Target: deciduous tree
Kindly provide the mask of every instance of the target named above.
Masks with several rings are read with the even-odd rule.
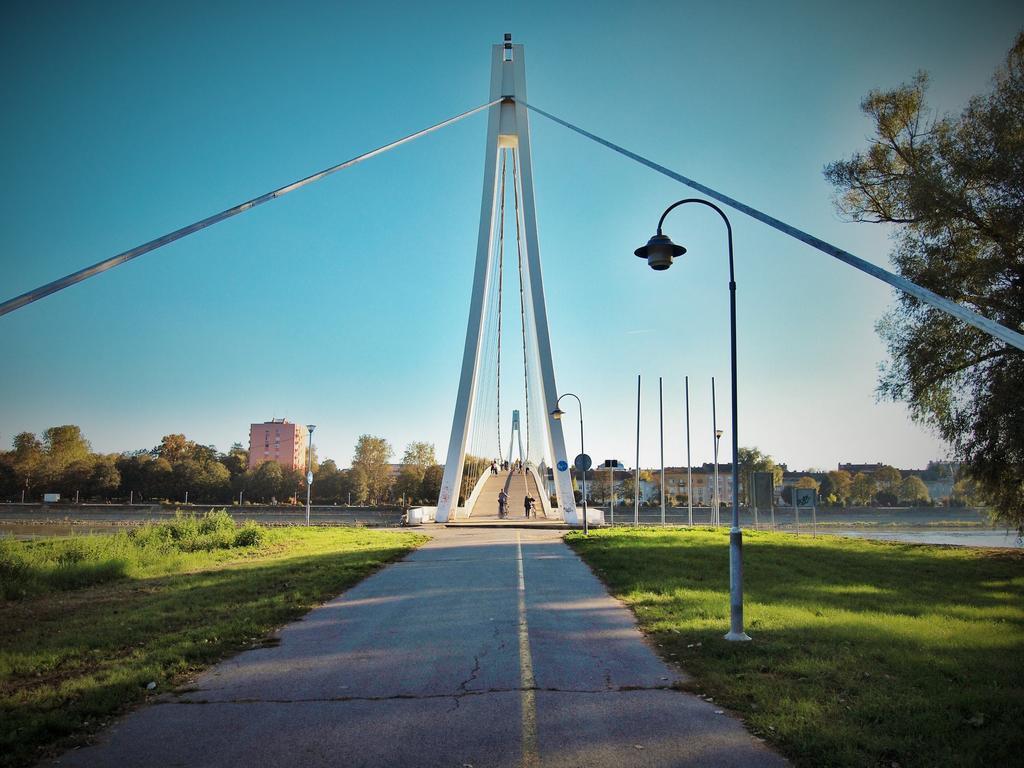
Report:
[[[365,483],[368,498],[371,503],[378,503],[385,499],[391,484],[390,461],[393,451],[389,443],[383,438],[365,434],[360,436],[356,444],[352,466],[361,470]]]
[[[861,107],[875,125],[869,148],[826,168],[825,173],[836,189],[836,206],[849,220],[894,225],[895,248],[890,257],[901,275],[1015,330],[1024,327],[1024,33],[1020,34],[994,79],[990,92],[971,99],[960,115],[933,119],[925,100],[927,77],[923,73],[896,89],[870,92]],[[908,404],[913,418],[935,429],[952,447],[969,477],[977,482],[1002,519],[1024,530],[1024,353],[902,292],[895,306],[877,325],[891,356],[880,377],[879,394]]]

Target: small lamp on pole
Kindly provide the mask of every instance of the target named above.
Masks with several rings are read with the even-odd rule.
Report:
[[[312,436],[315,426],[311,424],[307,426],[309,440],[307,452],[307,468],[306,479],[307,487],[306,510],[306,526],[310,525],[311,486],[313,481],[312,464]]]
[[[580,415],[580,430],[581,446],[580,455],[585,457],[584,438],[584,426],[582,404],[579,397],[573,393],[565,393],[559,397],[556,403],[556,408],[549,414],[556,420],[560,420],[566,412],[562,411],[559,407],[560,400],[566,396],[570,396],[576,399],[579,407]],[[581,487],[583,507],[583,526],[584,536],[589,534],[587,506],[586,479],[586,468],[580,470],[581,474]]]

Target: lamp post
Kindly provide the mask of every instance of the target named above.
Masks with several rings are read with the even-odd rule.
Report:
[[[309,440],[307,454],[307,468],[306,479],[307,487],[306,510],[306,526],[310,525],[311,487],[313,480],[313,475],[311,465],[312,456],[311,452],[312,440],[312,435],[316,425],[307,425]]]
[[[576,399],[579,407],[580,415],[580,427],[581,449],[580,454],[585,456],[584,441],[584,427],[582,405],[579,397],[573,393],[565,393],[560,396],[556,402],[556,407],[550,414],[554,419],[559,420],[566,413],[559,408],[560,400],[567,396],[571,396]],[[583,508],[583,527],[584,535],[588,535],[589,531],[588,525],[586,483],[586,468],[581,471],[581,484]]]
[[[664,212],[659,220],[656,233],[646,244],[634,252],[636,256],[647,259],[649,266],[658,271],[669,269],[675,257],[683,256],[687,249],[674,243],[662,231],[662,225],[669,212],[682,205],[692,203],[704,205],[716,211],[726,225],[728,244],[730,309],[730,335],[732,434],[732,524],[730,532],[730,631],[724,638],[733,641],[742,641],[751,639],[743,630],[742,559],[742,534],[739,524],[738,495],[738,412],[737,389],[736,296],[733,241],[731,224],[723,211],[715,204],[699,198],[687,198],[671,204]]]
[[[717,528],[720,524],[720,494],[719,471],[719,446],[721,437],[723,433],[722,430],[715,429],[714,466],[714,487],[713,500],[714,506],[714,524]]]

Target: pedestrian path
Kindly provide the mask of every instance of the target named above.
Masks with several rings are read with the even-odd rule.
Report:
[[[610,597],[592,573],[551,530],[439,529],[430,543],[280,631],[279,644],[243,653],[205,673],[188,692],[166,696],[119,721],[93,746],[65,754],[58,763],[65,766],[428,766],[463,767],[610,766],[782,766],[786,763],[745,731],[741,723],[701,699],[671,688],[680,676],[659,660],[644,641],[627,609]]]
[[[546,517],[540,493],[532,473],[502,471],[488,477],[467,519],[475,522],[499,520],[498,513],[498,494],[504,489],[508,495],[509,520],[525,520],[524,500],[528,492],[535,500],[536,519],[545,521]]]

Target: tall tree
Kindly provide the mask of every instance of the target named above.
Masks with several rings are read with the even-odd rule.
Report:
[[[439,497],[444,469],[443,465],[435,464],[426,469],[423,476],[420,488],[420,498],[429,504],[436,504]]]
[[[917,476],[911,475],[903,479],[898,489],[897,495],[899,500],[913,503],[926,502],[930,500],[928,489],[924,482]]]
[[[850,220],[894,225],[895,247],[891,257],[900,275],[1014,329],[1024,327],[1024,36],[1022,32],[994,78],[991,92],[972,98],[960,116],[932,119],[925,101],[927,78],[922,72],[909,83],[888,91],[871,91],[861,105],[872,120],[875,134],[867,149],[824,169],[835,189],[837,209]],[[979,484],[1001,518],[1024,531],[1024,353],[901,292],[893,309],[878,323],[878,330],[887,345],[891,360],[883,367],[878,390],[882,396],[907,403],[913,418],[931,427],[953,447],[968,476]]]
[[[773,483],[776,487],[781,485],[783,477],[783,468],[777,465],[772,457],[762,453],[757,447],[740,447],[738,451],[739,461],[740,499],[741,503],[749,504],[750,495],[749,490],[752,486],[753,472],[768,471],[773,472]]]
[[[852,477],[849,472],[842,470],[834,470],[827,473],[827,491],[823,486],[822,493],[835,502],[834,503],[844,504],[848,503],[851,491]]]
[[[33,433],[23,432],[16,435],[13,441],[13,449],[10,464],[16,476],[20,488],[30,494],[33,488],[42,481],[45,471],[46,456],[42,443]]]
[[[47,468],[47,476],[59,484],[62,475],[67,467],[75,462],[84,461],[90,458],[91,447],[78,426],[74,425],[64,425],[48,428],[43,435],[43,442],[45,447]]]
[[[870,475],[860,472],[854,476],[851,483],[850,496],[853,502],[859,504],[869,504],[875,495],[877,488],[875,481]]]
[[[153,455],[157,456],[166,460],[172,464],[193,457],[197,446],[194,442],[187,439],[184,434],[170,434],[165,436],[161,439],[161,443],[152,450]]]
[[[405,497],[407,501],[414,501],[421,497],[421,486],[427,469],[436,464],[436,458],[434,444],[426,442],[412,442],[406,447],[398,477],[395,483],[394,493]]]
[[[393,454],[390,444],[383,438],[364,434],[359,437],[356,446],[352,466],[359,469],[362,473],[370,503],[378,503],[385,499],[391,484],[390,459]]]
[[[884,465],[875,471],[873,476],[879,490],[894,492],[899,488],[902,478],[900,471],[894,467],[888,465]]]

